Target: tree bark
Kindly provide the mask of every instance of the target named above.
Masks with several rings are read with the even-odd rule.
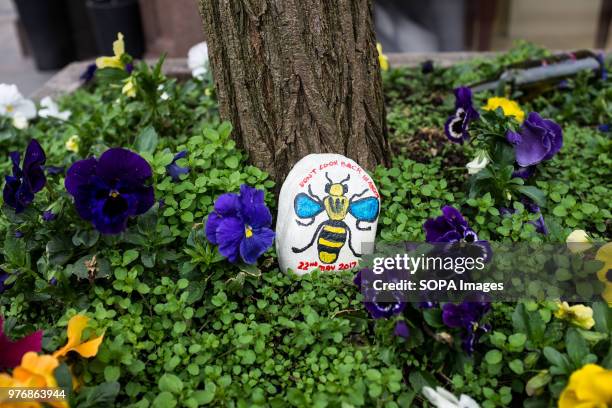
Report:
[[[306,154],[334,152],[346,155],[370,171],[378,164],[388,164],[390,156],[387,135],[381,77],[372,18],[372,6],[369,0],[200,0],[200,8],[209,48],[210,63],[217,91],[221,117],[232,122],[237,145],[246,151],[252,164],[270,173],[277,182],[282,182],[293,165]]]

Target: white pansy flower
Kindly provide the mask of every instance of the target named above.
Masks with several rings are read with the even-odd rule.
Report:
[[[587,250],[592,247],[588,234],[583,230],[574,230],[566,239],[567,246],[569,250],[573,253],[579,253]]]
[[[191,71],[194,78],[200,79],[204,78],[208,71],[209,60],[208,53],[208,47],[206,42],[201,42],[191,47],[188,53],[188,66]]]
[[[13,117],[12,122],[14,127],[22,130],[27,128],[28,126],[28,120],[22,115],[18,114]]]
[[[466,395],[462,394],[459,399],[454,395],[443,388],[438,386],[435,390],[430,387],[426,386],[422,388],[422,392],[432,405],[438,408],[480,408],[479,404],[470,397]]]
[[[2,83],[4,84],[0,84],[0,116],[6,116],[12,118],[20,117],[17,120],[18,123],[23,123],[23,120],[33,119],[36,115],[36,107],[33,101],[25,98],[23,96],[19,91],[16,85],[11,85]]]
[[[160,96],[160,99],[163,101],[165,101],[169,99],[169,95],[168,93],[164,91]]]
[[[59,107],[55,101],[51,97],[47,96],[42,99],[40,103],[41,107],[38,113],[40,117],[45,118],[55,118],[63,121],[68,120],[71,115],[71,111],[60,111]]]
[[[479,152],[474,159],[470,162],[465,165],[470,175],[476,174],[486,167],[490,161],[486,153],[484,152]]]

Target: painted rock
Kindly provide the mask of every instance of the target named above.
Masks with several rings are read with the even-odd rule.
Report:
[[[279,200],[276,233],[276,248],[281,269],[286,271],[290,269],[299,274],[304,274],[316,268],[326,271],[336,271],[354,268],[357,264],[363,250],[372,247],[375,238],[380,207],[380,197],[374,182],[364,169],[351,159],[338,154],[311,154],[301,159],[292,169],[282,185]]]

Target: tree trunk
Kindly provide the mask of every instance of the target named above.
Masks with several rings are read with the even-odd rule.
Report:
[[[282,182],[294,163],[309,153],[338,153],[346,155],[371,171],[377,164],[388,164],[389,154],[381,76],[373,27],[372,8],[369,0],[200,0],[200,9],[208,42],[210,62],[216,86],[222,119],[231,121],[238,146],[247,151],[252,164],[267,171],[278,182]]]

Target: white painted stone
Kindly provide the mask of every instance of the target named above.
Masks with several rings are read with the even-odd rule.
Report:
[[[350,158],[337,154],[311,154],[301,159],[292,169],[282,185],[279,200],[276,231],[276,248],[281,269],[285,271],[289,269],[300,275],[317,268],[326,271],[338,271],[355,267],[361,255],[375,239],[380,205],[379,193],[373,181],[366,171]]]

